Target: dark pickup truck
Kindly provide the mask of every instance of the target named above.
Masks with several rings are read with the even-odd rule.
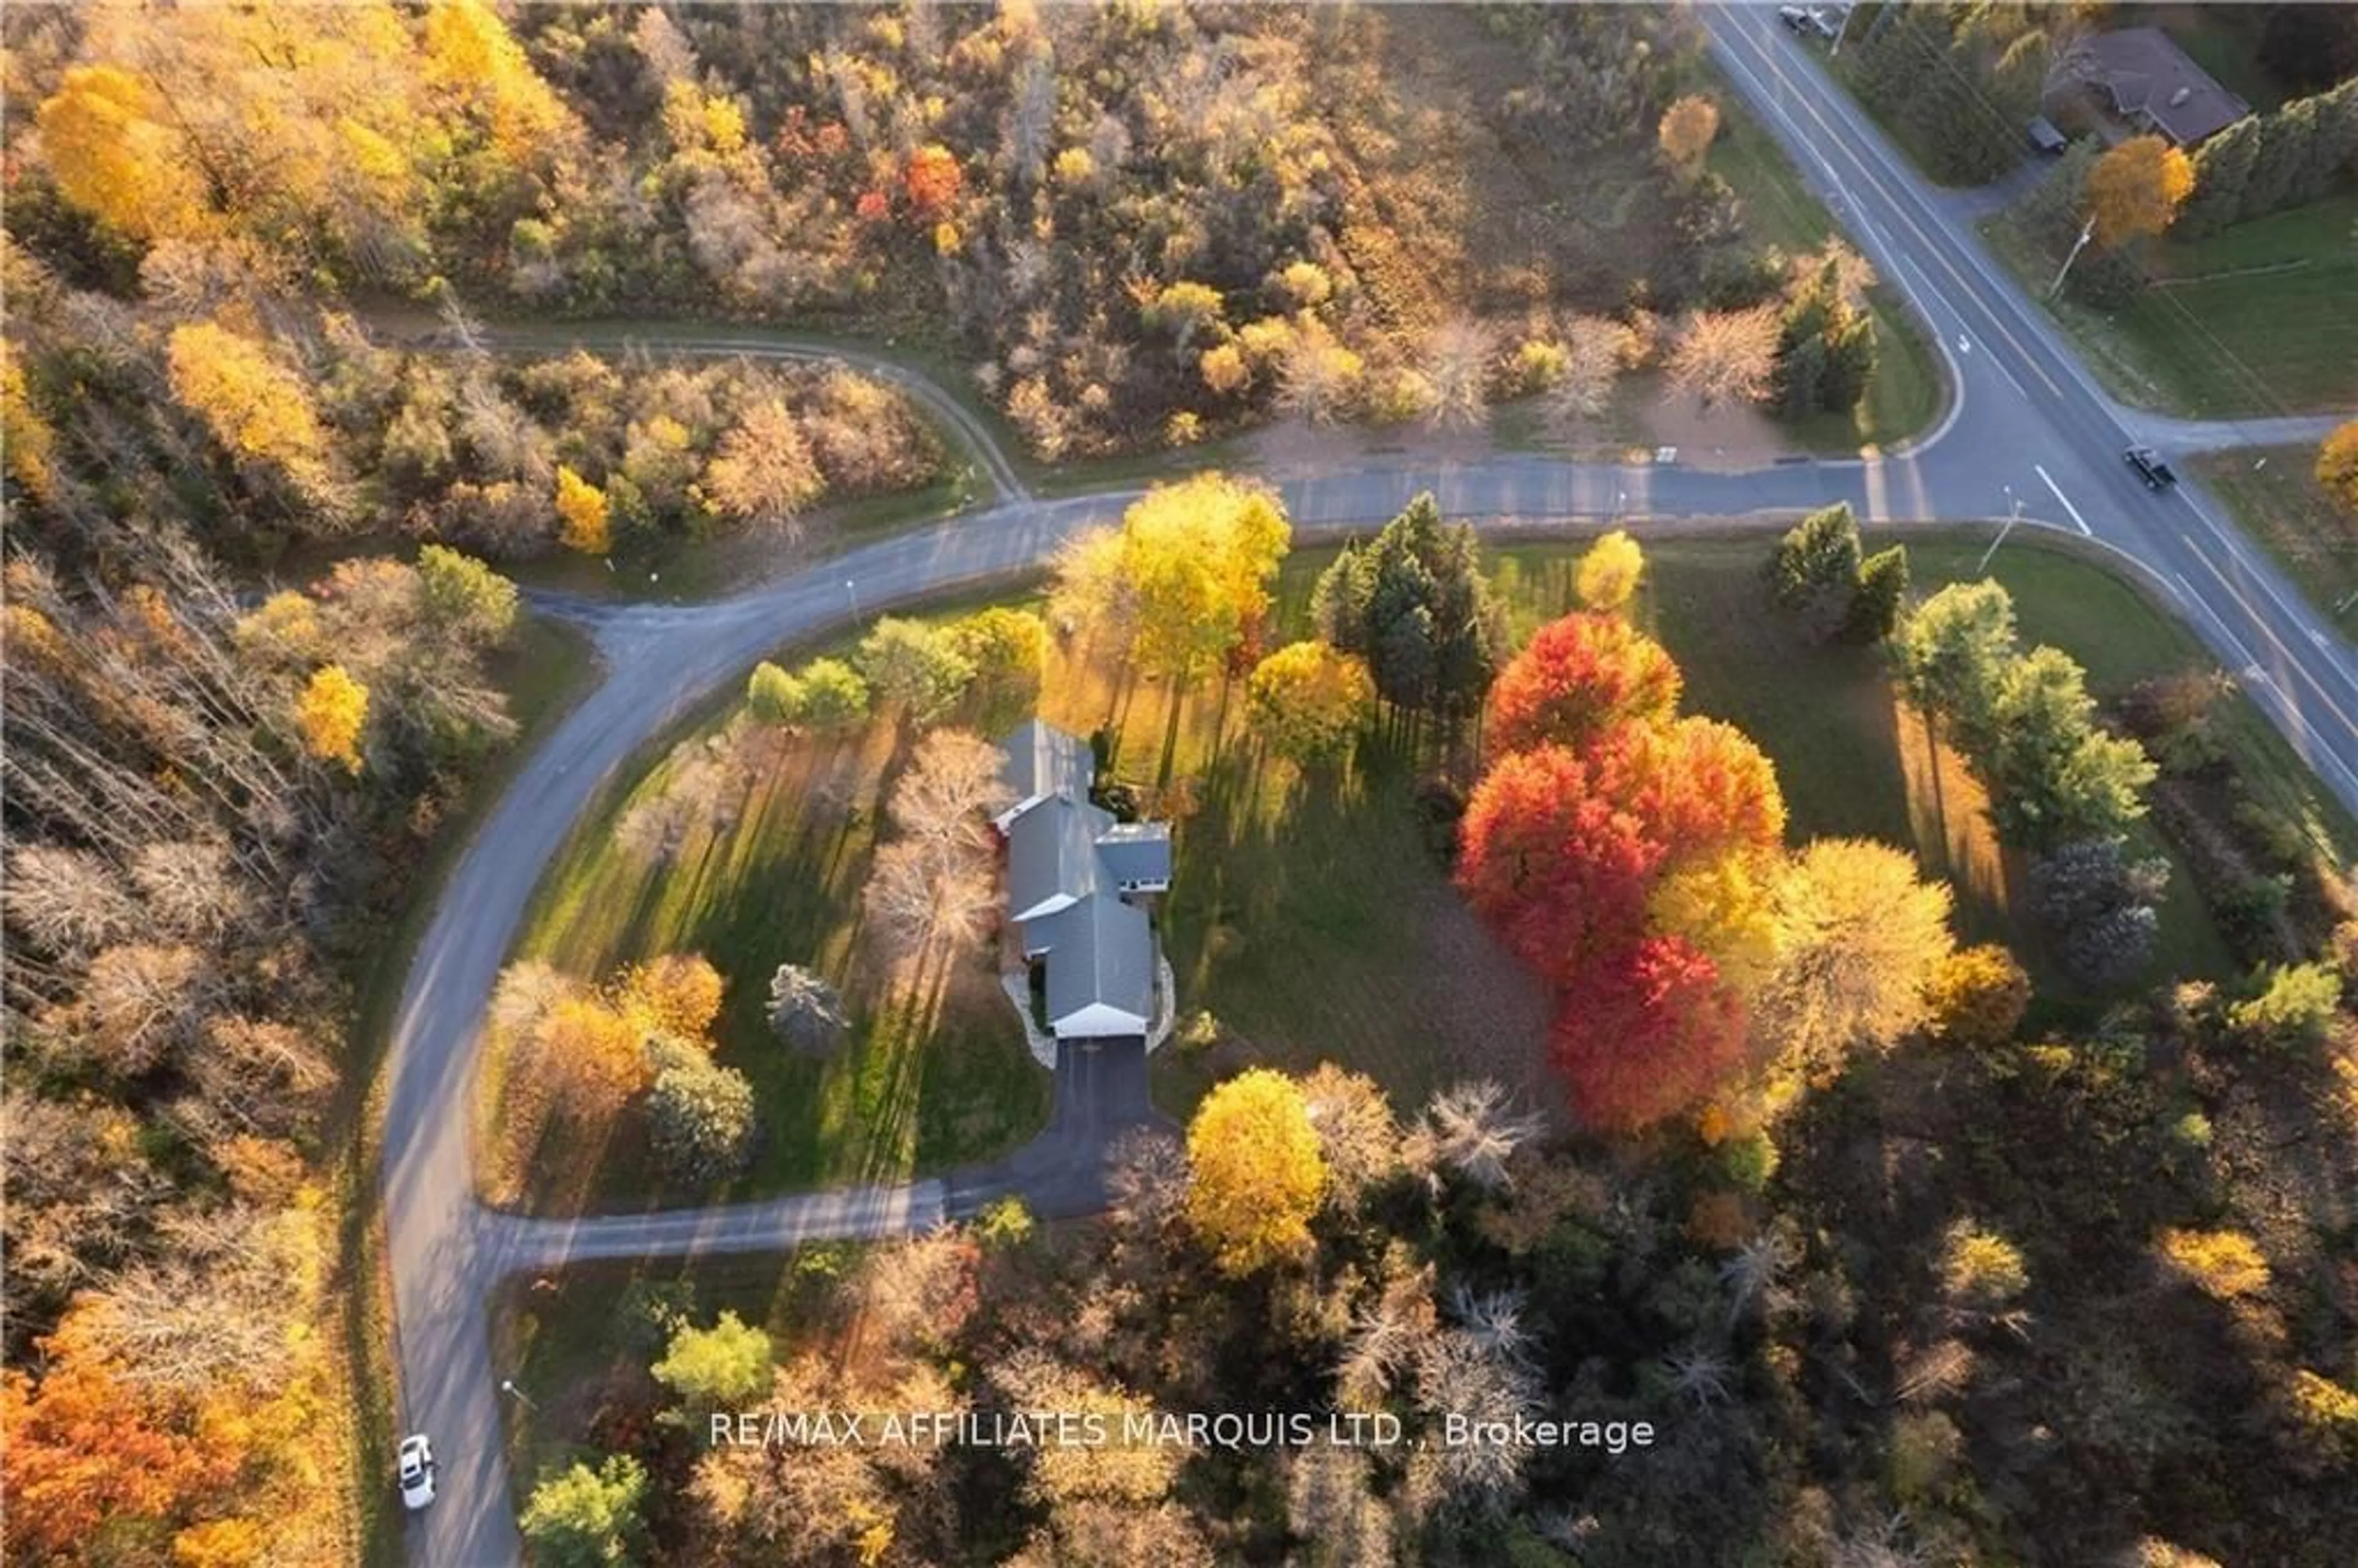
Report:
[[[2145,447],[2130,447],[2125,452],[2125,460],[2139,475],[2149,489],[2158,492],[2168,490],[2175,484],[2176,477],[2173,471],[2154,449]]]

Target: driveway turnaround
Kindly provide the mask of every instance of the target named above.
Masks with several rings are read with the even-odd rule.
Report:
[[[1004,1162],[901,1185],[808,1194],[749,1205],[569,1221],[525,1219],[477,1203],[469,1134],[479,1023],[533,891],[573,826],[630,755],[763,655],[911,600],[1038,573],[1075,532],[1118,517],[1134,491],[1035,501],[982,420],[957,399],[888,356],[737,329],[668,328],[631,332],[636,343],[676,353],[843,358],[912,391],[970,449],[995,503],[953,521],[880,540],[724,600],[684,605],[624,604],[536,595],[535,607],[582,626],[595,641],[604,678],[525,760],[458,862],[415,955],[389,1043],[381,1180],[397,1316],[405,1429],[431,1433],[441,1465],[436,1504],[407,1520],[411,1561],[441,1568],[498,1568],[520,1555],[485,1310],[501,1279],[586,1259],[689,1256],[917,1231],[1012,1194],[1047,1216],[1089,1213],[1101,1203],[1105,1150],[1125,1128],[1153,1124],[1141,1053],[1123,1046],[1077,1054],[1060,1069],[1049,1129]],[[1922,441],[1867,459],[1784,460],[1742,473],[1706,472],[1675,462],[1587,466],[1516,455],[1455,465],[1372,467],[1281,485],[1299,538],[1311,540],[1378,526],[1422,489],[1492,535],[1578,532],[1614,523],[1657,534],[1693,524],[1780,527],[1792,514],[1840,500],[1883,524],[2008,516],[2088,540],[2178,609],[2338,796],[2358,810],[2358,680],[2350,652],[2191,480],[2157,497],[2120,460],[2133,439],[2173,453],[2309,431],[2311,422],[2190,425],[2118,408],[2092,384],[2050,322],[1989,262],[1953,204],[1935,196],[1764,9],[1706,11],[1714,48],[1744,93],[1942,344],[1952,383],[1950,413]],[[595,339],[553,330],[489,334],[493,347]]]

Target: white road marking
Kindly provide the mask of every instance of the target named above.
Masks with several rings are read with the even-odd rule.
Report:
[[[2296,731],[2295,750],[2313,768],[2323,762],[2352,783],[2358,783],[2358,772],[2324,743],[2323,738],[2288,694],[2281,691],[2242,638],[2209,603],[2197,597],[2193,584],[2182,574],[2175,574],[2188,594],[2230,644],[2245,660],[2237,676],[2247,686],[2277,693],[2276,708]]]
[[[2034,470],[2066,511],[2084,536],[2093,536],[2093,529],[2072,503],[2041,465],[2034,463]]]

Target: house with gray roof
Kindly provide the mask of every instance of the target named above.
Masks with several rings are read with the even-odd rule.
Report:
[[[1042,970],[1047,1025],[1057,1041],[1147,1035],[1156,1017],[1158,977],[1163,972],[1151,917],[1137,899],[1169,889],[1173,864],[1169,826],[1163,823],[1122,823],[1088,799],[1095,759],[1082,740],[1035,719],[1002,740],[1003,776],[1015,802],[993,819],[1004,844],[1007,911],[1023,958]]]
[[[1087,742],[1036,718],[1022,724],[1000,743],[1005,759],[1001,776],[1012,794],[1013,803],[993,819],[1002,833],[1018,816],[1055,796],[1087,803],[1095,770],[1094,758]]]
[[[2177,146],[2188,149],[2251,113],[2248,103],[2219,83],[2158,27],[2140,26],[2097,33],[2073,47],[2063,59],[2066,74],[2102,90],[2113,113],[2136,129],[2157,133]]]

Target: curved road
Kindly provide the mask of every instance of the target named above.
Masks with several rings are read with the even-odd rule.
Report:
[[[414,959],[390,1042],[382,1180],[407,1428],[434,1433],[443,1465],[435,1508],[409,1521],[412,1562],[490,1568],[518,1558],[486,1314],[488,1295],[504,1276],[583,1259],[783,1248],[808,1238],[903,1233],[1018,1192],[1046,1214],[1096,1207],[1105,1143],[1120,1128],[1152,1119],[1141,1062],[1115,1053],[1079,1055],[1059,1074],[1050,1130],[1003,1162],[902,1186],[804,1195],[752,1205],[568,1222],[497,1214],[476,1203],[469,1131],[477,1027],[535,886],[572,826],[632,752],[770,650],[830,633],[863,612],[1038,569],[1066,536],[1118,514],[1134,492],[1035,503],[982,422],[948,394],[881,357],[775,334],[665,330],[633,340],[675,351],[838,356],[891,378],[951,425],[997,487],[998,503],[955,522],[886,538],[722,601],[669,606],[542,600],[594,637],[606,676],[526,760],[456,867]],[[2230,443],[2237,427],[2179,427],[2118,409],[2093,386],[2035,307],[2021,299],[1938,200],[1763,12],[1713,11],[1705,18],[1729,73],[1835,201],[1879,266],[1940,334],[1957,392],[1948,419],[1922,444],[1877,460],[1785,461],[1744,473],[1710,473],[1680,465],[1582,466],[1522,456],[1439,468],[1379,467],[1281,485],[1303,539],[1381,522],[1422,488],[1492,533],[1555,532],[1619,517],[1647,530],[1678,518],[1739,519],[1768,527],[1790,513],[1843,499],[1877,523],[2004,515],[2018,499],[2030,524],[2082,535],[2123,557],[2181,610],[2339,796],[2358,810],[2358,689],[2349,655],[2264,557],[2231,532],[2196,485],[2157,498],[2124,474],[2116,454],[2129,438]]]

